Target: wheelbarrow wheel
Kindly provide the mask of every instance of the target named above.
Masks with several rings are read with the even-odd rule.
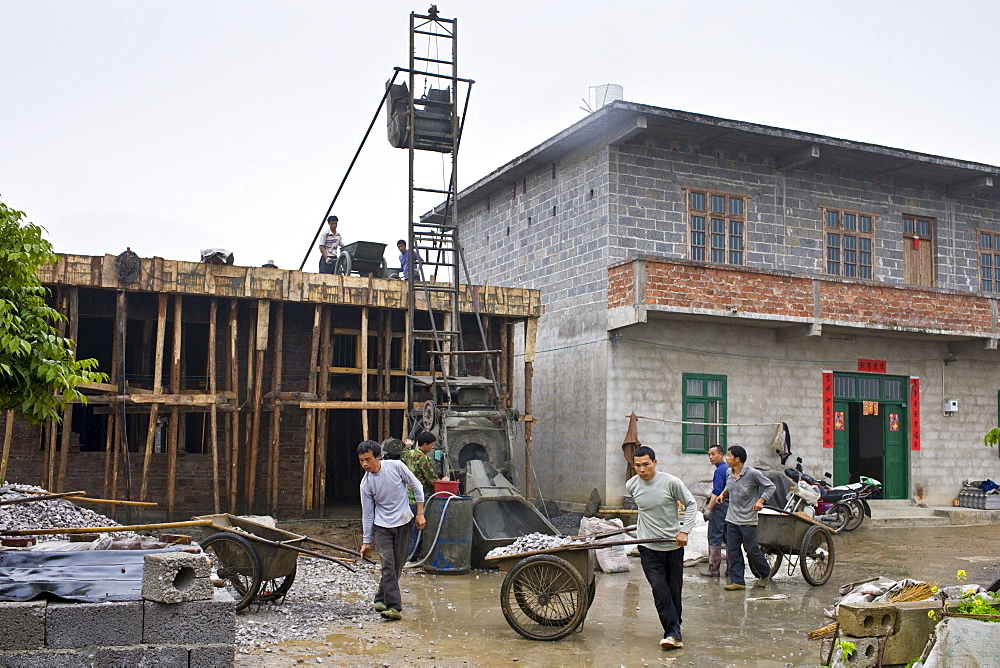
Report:
[[[584,620],[590,601],[590,593],[580,574],[569,562],[553,555],[535,555],[519,561],[506,576],[501,588],[501,607],[508,624],[521,635],[532,640],[558,640],[573,632]]]
[[[201,548],[211,562],[213,569],[236,601],[235,612],[243,610],[252,603],[260,590],[262,569],[259,556],[251,542],[245,538],[235,534],[220,532],[201,540]]]
[[[769,578],[773,578],[779,571],[783,560],[783,553],[779,550],[767,547],[769,548],[762,548],[763,553],[770,567],[768,575]]]
[[[279,602],[285,597],[295,578],[296,570],[293,568],[292,572],[288,575],[263,581],[260,587],[257,602]]]
[[[350,275],[352,271],[352,259],[350,253],[346,252],[341,252],[337,259],[335,267],[334,273],[340,275]]]
[[[834,546],[831,532],[823,526],[812,526],[807,531],[803,539],[800,556],[801,571],[806,581],[813,586],[820,586],[826,583],[831,577],[835,559]]]

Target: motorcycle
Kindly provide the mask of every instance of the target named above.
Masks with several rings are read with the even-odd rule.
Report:
[[[833,526],[841,521],[844,509],[837,509],[838,505],[845,506],[849,517],[840,529],[851,532],[861,526],[866,516],[871,517],[871,510],[867,499],[881,491],[882,483],[875,479],[864,476],[860,476],[860,482],[837,486],[833,486],[826,480],[818,480],[804,473],[802,469],[802,459],[798,457],[795,469],[785,469],[785,475],[796,483],[796,487],[801,483],[819,489],[820,497],[816,504],[818,513],[817,519]],[[830,472],[824,472],[824,478],[832,479]]]

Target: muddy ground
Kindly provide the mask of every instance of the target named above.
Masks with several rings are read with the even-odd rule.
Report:
[[[866,527],[835,538],[835,568],[830,582],[821,588],[807,585],[798,569],[789,575],[785,567],[769,588],[726,593],[719,582],[698,576],[699,567],[686,569],[684,587],[684,650],[663,651],[657,646],[661,634],[649,590],[635,557],[631,573],[597,574],[596,597],[582,630],[556,643],[524,640],[505,621],[498,601],[503,574],[496,571],[476,571],[458,576],[404,574],[404,620],[390,623],[371,611],[333,623],[313,639],[284,642],[237,658],[240,666],[330,665],[347,666],[439,666],[552,665],[638,666],[662,664],[681,666],[819,666],[819,641],[809,641],[805,634],[830,622],[823,614],[838,598],[837,588],[842,584],[880,575],[896,579],[906,577],[953,585],[957,569],[967,570],[970,582],[988,584],[1000,575],[1000,527],[945,527],[872,530]],[[355,521],[281,523],[281,527],[346,546],[358,547],[361,529]],[[787,595],[784,600],[752,600],[760,596]]]

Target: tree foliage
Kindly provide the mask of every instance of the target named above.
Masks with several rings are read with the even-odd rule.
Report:
[[[71,401],[85,398],[76,388],[83,382],[106,380],[105,375],[92,370],[98,365],[95,359],[77,360],[73,349],[74,342],[61,336],[55,324],[66,318],[46,303],[47,290],[37,278],[37,268],[56,261],[51,245],[42,235],[42,228],[24,220],[25,213],[11,209],[0,201],[0,409],[18,409],[24,417],[35,423],[48,419],[59,419],[62,408]]]

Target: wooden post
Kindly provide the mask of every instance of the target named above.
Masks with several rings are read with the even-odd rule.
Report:
[[[6,410],[6,416],[2,455],[2,459],[0,459],[0,485],[5,484],[9,457],[12,441],[14,417],[14,410]]]
[[[275,400],[271,416],[271,429],[268,456],[268,479],[267,484],[269,513],[273,516],[277,516],[278,493],[279,489],[280,433],[282,406],[280,402]],[[272,380],[272,391],[280,392],[282,384],[283,325],[284,303],[278,300],[275,310],[274,341]]]
[[[532,390],[533,366],[537,329],[537,319],[529,318],[525,325],[525,353],[524,386],[525,436],[525,497],[530,500],[532,496],[532,488],[531,484],[533,472],[531,461],[532,433],[532,428],[534,420],[532,413]]]
[[[116,430],[116,414],[113,410],[108,416],[105,444],[104,471],[104,489],[103,498],[111,498],[111,466],[114,443],[114,434]]]
[[[404,333],[401,340],[401,350],[400,363],[402,368],[407,374],[413,371],[410,367],[410,336],[407,334],[412,331],[411,326],[411,314],[409,308],[404,315]],[[405,439],[409,433],[409,406],[404,409],[401,421],[401,438]],[[404,389],[404,396],[406,400],[412,403],[413,399]],[[410,387],[410,381],[407,377],[405,380],[405,387]]]
[[[228,509],[230,513],[236,513],[239,482],[239,435],[240,415],[238,411],[234,411],[230,417],[230,434],[228,469]],[[229,337],[229,353],[227,357],[227,390],[237,393],[237,404],[239,404],[238,396],[238,360],[237,347],[238,325],[238,303],[236,299],[231,299],[229,305],[228,333]]]
[[[315,488],[316,452],[316,409],[306,409],[305,420],[305,437],[301,504],[303,512],[311,511],[314,506]],[[314,308],[314,317],[312,329],[309,363],[309,372],[307,389],[309,393],[315,394],[317,389],[317,368],[322,330],[322,305],[317,304]]]
[[[125,292],[120,290],[116,293],[115,324],[114,333],[118,346],[117,364],[118,368],[117,382],[119,394],[124,395],[126,391],[125,359],[126,355],[127,300]],[[126,498],[131,497],[131,473],[127,449],[126,420],[126,407],[122,403],[120,416],[117,422],[117,427],[115,437],[115,457],[111,499],[116,499],[118,470],[121,466],[125,480]]]
[[[260,426],[264,364],[264,352],[268,344],[269,330],[270,302],[266,300],[258,300],[256,331],[254,362],[252,412],[251,427],[248,442],[248,453],[246,491],[247,512],[253,512],[255,500],[256,475]]]
[[[44,458],[43,485],[45,488],[51,490],[54,484],[54,480],[56,453],[56,448],[58,429],[58,424],[54,418],[48,421],[46,436]]]
[[[58,486],[59,491],[65,490],[68,461],[69,442],[72,431],[73,405],[69,403],[64,410],[63,419],[63,430],[61,446],[59,455]],[[67,287],[69,292],[68,297],[68,337],[73,343],[75,354],[79,328],[79,292],[76,286]],[[2,482],[2,476],[0,476],[0,482]]]
[[[368,402],[368,339],[369,315],[370,307],[364,306],[361,313],[360,352],[359,366],[361,371],[361,401],[363,405]],[[368,409],[362,408],[362,440],[369,440],[370,435],[369,432]]]
[[[379,400],[386,401],[390,400],[391,384],[392,323],[392,310],[382,309],[382,316],[383,325],[382,330],[382,362],[379,368],[380,374],[380,388]],[[379,413],[379,439],[383,440],[391,436],[390,415],[388,410],[382,409]]]
[[[180,429],[180,411],[176,406],[170,408],[168,431],[167,458],[167,521],[172,521],[174,517],[176,494],[177,454]],[[182,340],[182,295],[174,295],[172,354],[170,373],[170,393],[175,394],[180,393],[180,371]]]
[[[512,407],[510,387],[510,377],[508,371],[508,360],[510,356],[510,349],[512,345],[509,326],[505,319],[500,328],[500,346],[501,354],[498,361],[499,369],[500,406],[508,409]]]
[[[158,306],[152,389],[154,395],[162,394],[162,372],[166,333],[166,322],[168,295],[162,292],[158,297]],[[150,409],[149,421],[146,437],[140,491],[140,501],[145,501],[147,497],[148,481],[151,471],[152,457],[158,420],[159,404],[153,403]]]
[[[218,444],[217,399],[215,399],[210,406],[210,428],[213,490],[213,507],[216,514],[220,513],[219,455]],[[217,394],[216,363],[217,299],[212,297],[210,304],[208,339],[208,357],[207,361],[208,391],[214,398]]]
[[[325,511],[327,446],[327,422],[329,414],[328,410],[319,410],[316,416],[316,436],[313,440],[315,467],[313,475],[314,500],[313,508],[318,510],[321,517]],[[320,335],[319,368],[319,376],[317,380],[317,396],[324,401],[328,399],[329,379],[329,371],[331,360],[331,319],[328,307],[320,305],[321,330]]]

